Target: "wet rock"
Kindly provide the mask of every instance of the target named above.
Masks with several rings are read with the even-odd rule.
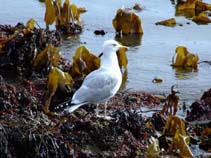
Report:
[[[211,89],[207,90],[209,91],[204,92],[204,93],[201,98],[200,100],[196,100],[190,107],[190,111],[187,112],[187,115],[186,120],[189,121],[201,120],[205,119],[209,119],[210,118],[209,116],[211,115],[209,115],[211,111]]]
[[[96,35],[100,35],[104,36],[107,32],[106,32],[103,30],[95,30],[94,33]]]
[[[205,150],[206,151],[210,151],[211,149],[211,142],[210,144],[211,140],[211,134],[207,139],[202,141],[199,145],[199,148]]]
[[[80,25],[76,24],[74,24],[70,23],[69,26],[62,25],[56,26],[57,31],[64,35],[69,35],[67,36],[72,35],[80,34],[82,31],[82,27]]]
[[[133,9],[139,11],[143,10],[143,6],[141,4],[137,3],[133,6]]]
[[[165,125],[166,121],[166,119],[162,114],[158,113],[154,113],[151,119],[151,121],[153,124],[156,130],[161,131],[162,131]]]
[[[167,136],[161,136],[157,139],[159,140],[159,145],[160,149],[164,149],[167,153],[168,151],[169,153],[170,147],[171,142],[168,141],[166,137]]]

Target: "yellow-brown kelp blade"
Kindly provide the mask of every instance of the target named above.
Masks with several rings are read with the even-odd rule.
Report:
[[[46,10],[44,19],[46,23],[47,26],[52,24],[54,21],[56,17],[56,11],[54,5],[51,0],[45,0]]]

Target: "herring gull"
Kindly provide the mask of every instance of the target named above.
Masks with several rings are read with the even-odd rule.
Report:
[[[109,118],[106,114],[107,101],[116,94],[120,87],[122,82],[122,75],[118,62],[117,54],[116,52],[121,48],[125,48],[127,51],[127,47],[123,46],[116,41],[114,40],[108,40],[104,42],[102,50],[101,62],[100,67],[96,70],[87,75],[83,82],[81,86],[74,94],[71,101],[66,110],[69,113],[71,113],[81,106],[88,104],[95,104],[98,106],[99,103],[104,103],[104,118]],[[97,116],[99,116],[98,111],[97,112]]]

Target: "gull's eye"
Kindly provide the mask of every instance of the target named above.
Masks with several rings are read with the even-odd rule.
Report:
[[[118,45],[116,44],[111,44],[115,47]]]

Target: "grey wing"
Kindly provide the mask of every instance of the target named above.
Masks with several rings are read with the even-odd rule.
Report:
[[[72,99],[72,102],[76,104],[85,103],[97,103],[105,100],[111,97],[115,94],[118,89],[116,87],[118,83],[119,82],[117,78],[112,75],[108,72],[100,71],[96,71],[98,72],[94,72],[87,76],[83,83],[81,87],[77,90]]]

